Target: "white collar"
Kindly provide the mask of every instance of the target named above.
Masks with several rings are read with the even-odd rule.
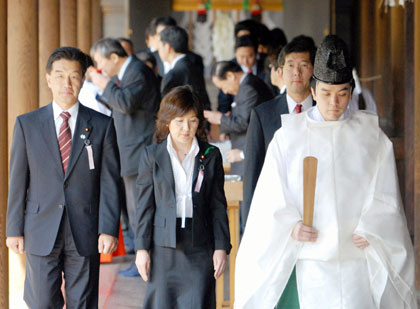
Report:
[[[308,114],[309,118],[315,121],[320,122],[325,122],[325,120],[319,110],[318,106],[314,106],[314,107],[308,110]],[[347,119],[350,115],[350,113],[348,109],[346,109],[346,110],[340,117],[337,121],[341,121]]]
[[[173,60],[169,67],[169,70],[173,69],[178,61],[185,57],[186,55],[187,54],[182,54],[180,55]]]
[[[118,79],[121,81],[123,78],[126,70],[128,66],[132,59],[132,56],[129,56],[125,61],[120,69],[118,76]]]
[[[193,155],[194,158],[198,153],[199,151],[199,147],[198,142],[196,137],[194,136],[192,144],[190,149],[186,157],[189,157],[192,153]],[[167,137],[167,149],[170,155],[175,155],[176,158],[178,158],[176,151],[173,145],[170,133],[169,133]]]
[[[252,73],[255,75],[257,75],[257,63],[254,63],[254,64],[251,68],[249,68],[245,66],[242,66],[241,64],[241,68],[244,73],[248,73],[249,71],[249,69],[251,69]]]
[[[64,111],[66,111],[70,113],[71,117],[74,117],[71,119],[76,119],[78,113],[79,107],[79,102],[78,102],[72,106],[72,107],[67,110],[63,110],[53,99],[52,104],[54,120],[57,120],[60,116],[60,114]]]
[[[239,84],[241,84],[246,77],[247,77],[248,73],[244,72],[244,73],[241,78]]]
[[[294,113],[295,109],[297,104],[301,104],[303,109],[301,110],[304,111],[305,111],[312,107],[313,103],[312,95],[310,93],[302,102],[298,103],[291,98],[287,93],[287,89],[286,91],[286,94],[288,107],[289,111],[290,114]]]

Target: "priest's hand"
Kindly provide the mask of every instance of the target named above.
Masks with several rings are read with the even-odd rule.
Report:
[[[367,248],[365,247],[369,246],[369,242],[364,238],[356,234],[353,234],[352,236],[354,244],[359,248],[362,249]]]
[[[224,273],[226,265],[227,258],[226,251],[224,250],[215,250],[214,254],[213,255],[214,273],[214,277],[216,280]]]
[[[115,237],[107,234],[101,233],[98,240],[98,252],[101,253],[107,254],[111,254],[117,249],[118,243],[118,238]]]
[[[147,250],[137,250],[136,259],[135,263],[140,274],[143,280],[147,282],[149,278],[148,276],[150,268],[151,261],[150,256]]]
[[[294,228],[291,235],[294,240],[305,242],[315,242],[317,238],[317,233],[318,233],[316,229],[312,227],[304,225],[302,221],[298,221]]]
[[[22,254],[25,252],[24,247],[24,237],[22,236],[13,236],[11,237],[7,237],[6,239],[6,243],[7,247],[11,249],[14,253],[18,254]]]

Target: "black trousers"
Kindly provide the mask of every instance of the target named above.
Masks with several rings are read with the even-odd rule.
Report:
[[[191,219],[186,219],[186,228],[180,228],[181,220],[177,218],[177,243],[176,248],[160,247],[156,247],[151,250],[151,269],[143,308],[148,309],[212,309],[216,307],[215,294],[215,280],[213,276],[214,271],[212,255],[214,251],[210,246],[192,247],[192,238]]]
[[[56,241],[52,252],[47,256],[42,256],[26,253],[26,272],[24,294],[24,299],[29,308],[34,309],[62,308],[64,304],[63,296],[61,291],[62,277],[64,272],[66,305],[66,309],[81,308],[98,308],[99,265],[99,254],[85,257],[78,254],[72,235],[66,211],[64,211]]]

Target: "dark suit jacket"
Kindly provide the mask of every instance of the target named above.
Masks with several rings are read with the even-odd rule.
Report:
[[[173,69],[172,69],[164,76],[162,80],[161,86],[162,98],[173,88],[177,86],[191,85],[193,89],[198,95],[200,100],[203,104],[205,109],[210,109],[210,101],[206,90],[205,83],[202,73],[189,59],[186,55],[185,57],[177,61]]]
[[[102,95],[99,99],[112,110],[112,116],[114,119],[121,160],[121,176],[132,176],[137,174],[138,164],[141,150],[146,146],[152,143],[152,138],[154,133],[156,114],[159,108],[160,100],[160,93],[157,79],[152,70],[141,61],[133,57],[127,68],[123,77],[118,86],[118,80],[117,75],[113,77],[104,90]]]
[[[221,119],[220,130],[221,133],[226,133],[230,135],[232,145],[232,149],[239,149],[244,150],[245,144],[246,134],[248,127],[251,111],[255,107],[264,102],[270,100],[273,96],[267,85],[260,79],[252,74],[248,74],[240,85],[238,92],[234,100],[236,104],[232,109],[231,116],[227,116],[223,115]],[[231,174],[243,175],[243,162],[231,164]]]
[[[218,111],[225,113],[231,111],[231,104],[232,104],[234,100],[234,96],[229,94],[226,94],[219,90],[218,97]],[[257,60],[257,72],[256,76],[265,81],[266,77],[266,75],[264,65],[264,61],[260,60]],[[237,63],[237,62],[236,58],[234,58],[230,61]],[[274,92],[273,95],[274,97]]]
[[[98,254],[98,234],[103,233],[118,237],[120,210],[119,206],[120,194],[119,158],[114,127],[112,119],[80,104],[72,141],[70,160],[66,175],[63,171],[53,116],[52,104],[29,113],[19,116],[16,121],[11,153],[9,194],[7,218],[7,236],[24,236],[25,248],[28,253],[45,256],[50,253],[54,245],[65,206],[77,251],[83,256]],[[91,142],[93,152],[95,169],[89,170],[88,155],[81,133]]]
[[[155,246],[176,248],[176,204],[175,183],[169,154],[167,150],[167,144],[166,140],[158,144],[154,144],[146,148],[140,161],[137,183],[138,192],[137,211],[137,229],[135,245],[137,250],[142,249],[148,250]],[[228,254],[231,248],[228,221],[226,209],[227,205],[224,190],[224,173],[220,151],[215,146],[205,155],[205,151],[211,146],[206,143],[199,142],[200,149],[195,161],[192,186],[193,214],[192,222],[193,246],[209,245],[215,249],[224,249]],[[200,192],[195,192],[194,188],[197,180],[200,164],[204,165],[204,178]],[[204,155],[201,164],[199,158]]]
[[[252,110],[248,129],[246,137],[246,144],[245,151],[243,187],[244,198],[241,210],[245,225],[249,211],[253,195],[264,161],[266,152],[269,144],[273,137],[275,132],[281,127],[281,114],[289,114],[286,95],[286,91],[282,94],[277,96],[271,100],[263,103]]]
[[[186,52],[186,56],[191,63],[196,67],[196,69],[200,71],[200,75],[203,76],[204,74],[204,69],[203,60],[201,56],[191,51]],[[165,75],[164,72],[164,65],[158,53],[158,51],[153,52],[153,54],[155,58],[158,66],[158,72],[159,76],[163,77]]]

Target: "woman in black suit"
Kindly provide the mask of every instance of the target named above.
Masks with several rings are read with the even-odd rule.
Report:
[[[215,280],[224,272],[227,256],[231,248],[224,190],[224,173],[220,151],[206,142],[204,127],[203,105],[189,86],[181,86],[173,89],[163,98],[158,115],[155,137],[157,143],[145,148],[140,162],[137,183],[138,192],[136,246],[137,251],[136,264],[143,279],[148,282],[143,308],[215,308]]]

